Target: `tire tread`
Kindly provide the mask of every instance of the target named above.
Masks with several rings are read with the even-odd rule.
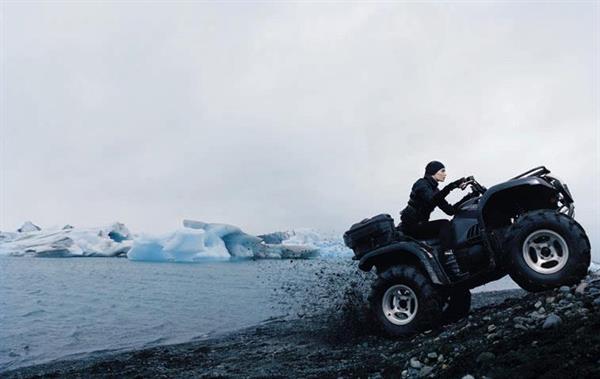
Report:
[[[536,210],[527,213],[516,221],[507,232],[503,249],[509,253],[509,273],[512,279],[523,288],[532,292],[537,292],[551,289],[561,285],[570,285],[575,284],[581,280],[587,273],[588,268],[591,262],[591,247],[589,239],[583,227],[572,218],[562,213],[551,210]],[[518,269],[519,266],[515,259],[520,252],[521,246],[515,242],[520,240],[519,236],[525,228],[529,227],[535,223],[547,223],[552,222],[564,228],[570,232],[572,241],[574,246],[569,245],[569,261],[573,255],[576,261],[571,268],[567,267],[568,272],[560,283],[542,282],[535,280],[530,277],[522,270]]]
[[[441,324],[442,301],[440,295],[431,282],[418,268],[411,266],[392,266],[380,274],[378,278],[374,281],[368,299],[372,313],[379,322],[379,324],[386,334],[397,337],[412,334],[423,330],[435,328]],[[382,314],[380,310],[381,306],[380,302],[384,292],[390,286],[399,282],[408,283],[412,282],[418,288],[413,288],[418,293],[420,293],[418,313],[415,322],[402,326],[392,325]]]

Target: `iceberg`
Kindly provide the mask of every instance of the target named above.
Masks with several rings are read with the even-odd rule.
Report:
[[[345,247],[340,236],[333,236],[324,237],[315,230],[305,228],[278,232],[258,236],[247,234],[236,226],[219,223],[209,223],[192,220],[183,220],[183,227],[164,235],[132,234],[124,224],[117,222],[105,227],[95,228],[79,228],[68,224],[61,228],[42,230],[30,222],[25,223],[17,232],[0,232],[0,255],[47,257],[125,257],[134,261],[192,262],[210,260],[255,259],[304,259],[317,257],[332,258],[344,258],[353,256],[352,251]]]
[[[203,230],[207,235],[209,245],[224,245],[226,249],[232,257],[253,257],[261,248],[262,240],[258,237],[244,233],[241,229],[233,225],[213,223],[205,223],[200,221],[188,220],[183,220],[184,227],[196,230]]]
[[[274,244],[280,244],[284,246],[290,246],[295,245],[308,247],[317,250],[320,258],[350,258],[355,255],[352,250],[346,247],[341,236],[333,233],[327,234],[322,234],[310,228],[301,228],[292,230],[276,232],[258,236],[266,242]]]
[[[127,258],[131,260],[144,261],[162,261],[189,262],[210,259],[229,259],[230,255],[222,241],[215,240],[214,237],[202,230],[182,229],[174,232],[160,236],[141,235],[134,240],[132,248],[127,252]]]
[[[288,237],[282,241],[282,244],[287,245],[308,245],[317,247],[322,239],[321,235],[312,229],[306,228],[292,230],[287,232]]]
[[[245,233],[239,228],[233,225],[216,223],[207,223],[200,221],[184,220],[182,229],[159,237],[145,236],[138,237],[134,240],[132,248],[128,251],[127,256],[130,260],[152,261],[190,262],[208,260],[253,259],[271,258],[275,259],[287,258],[304,259],[318,256],[318,249],[312,245],[302,244],[281,243],[269,244],[262,238]]]
[[[10,233],[4,232],[0,233],[0,254],[14,256],[63,257],[104,256],[102,257],[124,256],[131,246],[131,234],[123,224],[118,222],[106,227],[98,228],[75,228],[42,230],[29,227],[25,228],[28,223],[19,229],[19,233]]]

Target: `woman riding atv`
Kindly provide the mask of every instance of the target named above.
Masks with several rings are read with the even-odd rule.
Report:
[[[440,191],[436,185],[446,177],[443,163],[431,162],[426,169],[425,176],[413,185],[408,206],[401,213],[401,225],[395,226],[391,215],[380,214],[354,224],[344,234],[344,243],[353,251],[360,270],[368,272],[375,268],[377,278],[373,281],[369,299],[369,307],[383,331],[391,336],[407,336],[419,331],[431,330],[445,323],[460,319],[468,315],[471,302],[470,290],[508,275],[522,288],[528,291],[537,292],[578,284],[586,277],[591,260],[591,246],[585,230],[573,217],[574,201],[567,184],[550,175],[550,171],[542,165],[486,189],[473,176],[455,181]],[[443,200],[453,188],[465,188],[467,183],[473,192],[453,206]],[[437,206],[453,217],[450,222],[443,220],[429,222],[429,215]],[[454,258],[455,253],[464,275],[453,278],[460,271]],[[456,266],[454,273],[451,267],[452,260]]]
[[[416,239],[427,239],[439,237],[441,248],[444,253],[442,258],[446,266],[454,277],[459,279],[462,275],[452,250],[452,238],[449,220],[443,219],[429,221],[430,215],[437,206],[448,215],[453,216],[456,212],[456,205],[461,203],[471,196],[470,193],[453,206],[444,199],[451,191],[457,188],[464,190],[470,182],[464,177],[450,183],[441,190],[438,189],[438,182],[444,182],[447,174],[444,165],[438,161],[431,161],[426,165],[424,177],[417,180],[412,187],[408,204],[400,213],[401,223],[399,227],[403,233]]]

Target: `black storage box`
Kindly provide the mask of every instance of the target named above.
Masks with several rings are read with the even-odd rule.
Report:
[[[380,247],[390,244],[394,241],[397,233],[394,224],[393,218],[388,214],[382,214],[366,219],[351,226],[349,230],[345,232],[343,237],[346,245],[353,250],[357,259],[361,257],[365,254]]]

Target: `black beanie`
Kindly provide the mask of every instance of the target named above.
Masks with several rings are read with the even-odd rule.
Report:
[[[432,175],[436,174],[439,170],[445,167],[441,162],[437,161],[430,161],[426,166],[425,171],[425,175]]]

